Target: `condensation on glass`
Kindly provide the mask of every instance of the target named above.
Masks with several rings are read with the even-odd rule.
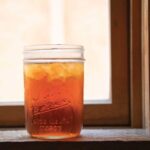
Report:
[[[34,46],[25,47],[24,56],[24,76],[25,106],[25,110],[26,126],[27,130],[32,137],[52,139],[58,139],[74,137],[79,135],[82,127],[83,113],[83,90],[84,68],[83,47],[76,45],[40,45]]]

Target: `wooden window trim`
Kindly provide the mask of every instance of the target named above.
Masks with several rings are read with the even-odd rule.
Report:
[[[142,3],[141,0],[131,0],[130,3],[130,25],[130,65],[130,81],[131,105],[131,126],[134,127],[141,127],[142,125],[142,56],[141,58],[142,52],[142,42],[141,29],[142,29],[141,25],[142,21],[141,16],[142,16],[141,11],[142,13],[142,6],[141,8]]]
[[[148,0],[143,0],[142,3],[142,90],[143,108],[143,124],[144,128],[146,128],[150,136],[150,25],[150,1]]]
[[[135,27],[140,21],[142,19],[137,19],[137,14],[140,15],[141,11],[137,9],[140,5],[141,0],[138,0],[138,5],[136,2],[137,0],[111,0],[111,47],[112,51],[111,55],[112,71],[112,104],[90,104],[85,105],[84,124],[87,125],[99,125],[108,126],[112,125],[119,126],[142,127],[142,111],[141,106],[142,96],[141,83],[142,85],[141,76],[141,48],[140,43],[141,33],[137,34],[135,33],[141,31],[141,23],[136,29]],[[23,105],[13,104],[15,105],[6,105],[0,106],[0,126],[20,126],[24,125],[24,109]],[[140,72],[136,76],[134,79],[136,72]],[[140,68],[136,67],[137,62]],[[130,16],[130,9],[131,7],[131,19]],[[130,35],[130,30],[132,34]],[[140,42],[137,44],[136,42]],[[138,101],[138,103],[134,104]]]

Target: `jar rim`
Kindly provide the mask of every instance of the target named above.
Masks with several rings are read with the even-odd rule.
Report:
[[[84,57],[84,51],[83,46],[79,45],[67,44],[41,44],[39,45],[30,45],[25,47],[24,50],[24,54],[23,52],[24,57],[24,61],[27,62],[42,62],[40,63],[47,62],[54,62],[63,61],[67,62],[71,61],[82,62],[85,60]]]
[[[83,51],[84,49],[82,45],[70,44],[36,44],[34,45],[28,45],[24,46],[24,52],[27,51],[33,51],[44,50],[42,51],[46,50],[50,50],[52,51],[55,50],[53,51],[66,50],[76,50],[74,51],[78,50]]]

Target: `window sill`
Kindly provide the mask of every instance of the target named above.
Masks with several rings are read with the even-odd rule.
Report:
[[[60,149],[72,149],[70,150],[78,149],[87,149],[85,150],[92,149],[97,149],[97,147],[99,147],[106,150],[108,149],[112,149],[112,147],[115,147],[115,149],[122,149],[122,150],[126,149],[135,148],[136,150],[141,149],[150,149],[150,137],[149,137],[144,133],[146,133],[144,129],[109,129],[89,128],[83,129],[80,136],[81,137],[64,140],[42,140],[30,138],[27,133],[25,129],[17,128],[1,128],[0,131],[0,148],[10,150],[8,149],[15,150],[19,149],[26,150],[35,150],[33,149],[39,150],[43,150],[43,146],[45,150],[62,148]]]

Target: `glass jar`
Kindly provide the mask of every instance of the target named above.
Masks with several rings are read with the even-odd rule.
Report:
[[[25,47],[24,54],[24,81],[25,109],[26,127],[29,134],[33,137],[49,139],[61,139],[66,138],[75,137],[79,135],[82,127],[83,117],[83,91],[84,69],[84,64],[83,47],[78,45],[65,45],[59,44],[57,45],[41,45],[29,46]]]

